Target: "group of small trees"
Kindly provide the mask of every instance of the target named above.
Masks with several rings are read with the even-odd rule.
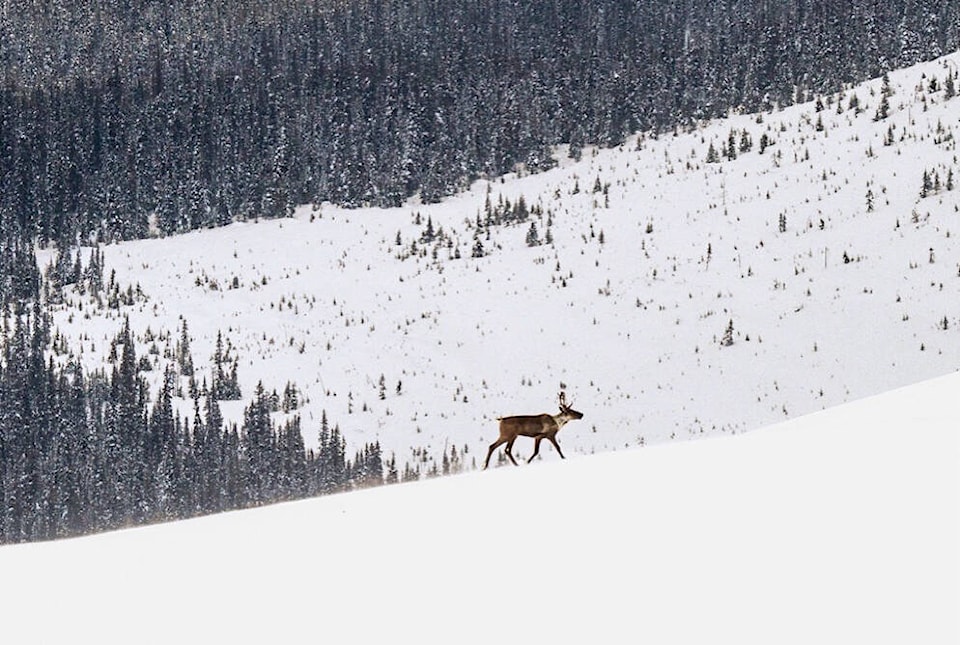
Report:
[[[743,129],[738,132],[736,129],[731,129],[726,140],[718,153],[713,141],[710,142],[705,159],[707,163],[720,163],[721,157],[728,160],[735,160],[739,154],[745,154],[750,152],[753,148],[753,139],[748,130]],[[762,154],[773,142],[766,133],[762,133],[760,144],[760,153]]]
[[[482,215],[478,213],[476,219],[476,239],[478,243],[482,231],[489,231],[492,227],[517,225],[530,221],[525,237],[525,244],[530,247],[538,246],[544,243],[549,244],[553,242],[552,228],[553,214],[548,208],[546,212],[539,203],[528,207],[525,196],[520,195],[514,202],[500,194],[495,204],[491,199],[489,190],[486,197]],[[545,218],[545,234],[542,239],[536,222],[544,223]],[[475,246],[477,253],[474,257],[481,257],[482,242],[479,247]]]
[[[242,396],[239,385],[237,372],[239,359],[234,355],[229,341],[224,342],[221,332],[218,332],[214,354],[212,358],[212,382],[210,388],[212,396],[219,400],[239,400]]]
[[[193,418],[181,418],[174,410],[175,379],[164,379],[155,400],[151,402],[128,323],[117,336],[117,358],[111,370],[86,374],[75,360],[61,367],[43,357],[49,338],[49,321],[44,314],[7,309],[0,350],[0,543],[58,538],[257,505],[384,483],[383,464],[379,443],[365,444],[351,460],[345,456],[345,441],[337,427],[330,428],[324,413],[319,432],[319,449],[306,451],[298,415],[274,422],[275,397],[258,383],[240,425],[224,423],[216,395],[196,393]],[[289,385],[283,400],[294,398]]]
[[[931,170],[924,168],[922,179],[921,187],[919,195],[921,199],[927,198],[944,190],[951,191],[954,189],[954,177],[952,168],[947,168],[946,178],[942,182],[939,170],[935,168]]]
[[[42,292],[59,296],[41,299],[33,247],[20,246],[10,229],[0,230],[0,240],[8,240],[4,259],[28,258],[31,270],[23,275],[15,262],[0,268],[7,270],[0,333],[0,543],[58,538],[233,509],[383,483],[383,465],[379,443],[365,444],[351,460],[345,456],[345,442],[337,427],[330,429],[324,413],[317,450],[305,450],[300,418],[289,415],[301,405],[297,387],[288,382],[281,397],[258,385],[239,425],[224,423],[218,401],[240,398],[235,350],[219,333],[214,354],[211,386],[197,387],[188,326],[185,320],[154,401],[142,371],[153,368],[150,361],[138,356],[128,321],[110,344],[109,368],[87,373],[58,333],[52,346],[51,320],[42,303],[58,301],[67,287],[96,293],[102,283],[103,254],[95,247],[85,268],[78,253],[62,252],[47,269]],[[189,379],[194,411],[192,419],[175,413],[174,398],[183,395],[180,378]],[[67,362],[59,364],[46,353],[51,348]],[[281,409],[285,414],[279,423],[272,417]]]
[[[104,286],[103,269],[104,265],[103,252],[97,244],[90,251],[86,267],[83,263],[83,254],[80,248],[72,249],[69,243],[61,243],[54,261],[46,267],[43,285],[45,301],[52,303],[62,302],[67,287],[72,287],[79,294],[89,294],[99,299]],[[113,279],[110,285],[108,302],[119,302],[119,287]]]
[[[527,246],[538,246],[544,243],[549,244],[553,242],[552,230],[553,212],[546,210],[538,203],[529,207],[523,194],[513,201],[499,194],[496,201],[491,199],[491,193],[488,188],[483,209],[477,212],[475,220],[467,225],[473,228],[473,240],[470,253],[473,258],[483,258],[488,252],[483,241],[490,241],[490,232],[497,227],[508,227],[530,222],[525,238]],[[417,255],[426,256],[428,248],[432,248],[432,255],[435,260],[440,249],[446,247],[449,258],[458,260],[462,257],[459,245],[449,233],[441,226],[435,226],[432,217],[428,216],[424,222],[420,212],[414,212],[413,217],[414,224],[422,227],[420,235],[411,241],[408,250],[399,251],[397,257],[401,259]],[[401,232],[397,230],[394,247],[404,247],[404,241]],[[542,238],[537,223],[545,224],[546,230]]]

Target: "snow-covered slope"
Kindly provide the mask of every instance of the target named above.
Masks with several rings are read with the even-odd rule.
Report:
[[[843,643],[957,643],[960,599],[960,397],[960,375],[955,374],[739,436],[629,450],[533,466],[472,473],[71,540],[0,547],[0,610],[4,643],[133,643],[460,642]]]
[[[442,453],[455,447],[467,464],[481,461],[496,432],[495,416],[553,411],[561,383],[586,418],[564,429],[560,441],[572,455],[695,437],[735,433],[953,371],[960,366],[960,190],[946,190],[950,171],[960,181],[955,139],[960,129],[960,98],[945,100],[945,79],[960,63],[960,54],[892,73],[889,118],[875,120],[883,93],[880,79],[822,98],[822,112],[815,101],[758,115],[739,115],[657,139],[637,135],[615,150],[586,150],[578,163],[559,150],[560,167],[542,174],[483,181],[442,203],[386,210],[304,206],[289,220],[239,223],[223,229],[104,247],[107,269],[122,286],[139,285],[145,295],[135,305],[103,310],[74,292],[55,323],[89,368],[103,364],[124,316],[129,316],[142,355],[150,351],[157,383],[186,320],[199,377],[208,377],[218,331],[240,355],[239,378],[248,401],[258,380],[279,392],[293,381],[306,401],[301,413],[307,444],[315,442],[322,410],[342,429],[350,449],[376,440],[401,463],[438,464]],[[471,258],[478,216],[485,220],[486,203],[517,202],[544,213],[535,220],[541,240],[549,228],[554,244],[527,247],[528,223],[480,231],[486,257]],[[737,158],[705,163],[711,146],[719,153],[732,139]],[[450,245],[422,241],[428,224],[445,232]],[[924,170],[940,188],[920,198]],[[238,421],[242,402],[224,410]],[[530,446],[517,444],[517,455],[529,454]],[[751,147],[740,151],[745,132]],[[542,459],[558,459],[548,448]]]

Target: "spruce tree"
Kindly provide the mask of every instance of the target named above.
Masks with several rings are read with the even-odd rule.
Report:
[[[769,137],[765,132],[761,136],[759,144],[759,153],[763,154],[768,146],[772,144]]]
[[[706,163],[719,163],[720,159],[719,155],[712,141],[709,145],[706,157]]]
[[[190,339],[186,318],[182,323],[180,339],[177,346],[176,351],[177,362],[179,367],[180,374],[184,376],[193,376],[194,372],[194,368],[193,361],[190,349]]]
[[[730,319],[728,324],[724,332],[723,336],[721,340],[721,345],[725,347],[733,346],[734,342],[734,328],[732,319]]]
[[[536,226],[535,222],[532,221],[526,235],[526,245],[529,247],[537,246],[540,245],[539,235]]]
[[[893,93],[891,88],[889,74],[884,74],[882,83],[881,96],[881,101],[874,116],[874,121],[879,121],[888,118],[890,107],[889,98]]]
[[[926,169],[924,169],[922,180],[922,184],[920,192],[920,198],[925,198],[929,196],[933,190],[933,183],[929,171]]]

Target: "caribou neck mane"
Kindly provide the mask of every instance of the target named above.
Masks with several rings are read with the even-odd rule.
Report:
[[[566,411],[561,411],[560,413],[552,416],[552,418],[557,427],[558,430],[562,428],[565,424],[573,419],[573,416]]]

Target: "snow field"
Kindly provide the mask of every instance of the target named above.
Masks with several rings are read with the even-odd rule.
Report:
[[[171,335],[151,357],[155,385],[163,374],[164,354],[186,319],[199,376],[207,375],[218,330],[240,354],[240,385],[248,398],[258,381],[281,393],[289,380],[301,389],[305,440],[314,445],[322,411],[344,432],[349,452],[377,439],[387,455],[427,468],[451,448],[463,453],[466,466],[483,459],[500,415],[552,412],[562,383],[584,418],[559,436],[567,454],[586,454],[681,439],[733,434],[949,372],[960,366],[960,190],[919,197],[924,169],[956,170],[957,102],[927,88],[930,77],[942,79],[960,60],[955,54],[891,74],[891,115],[884,121],[873,120],[883,84],[878,79],[824,98],[822,113],[810,102],[757,115],[738,115],[673,134],[633,136],[615,150],[587,149],[576,163],[559,150],[560,166],[543,174],[479,181],[468,191],[431,206],[412,202],[403,208],[343,210],[327,204],[300,208],[291,219],[240,223],[221,229],[104,247],[107,267],[122,285],[140,284],[147,300],[117,311],[98,309],[75,293],[54,322],[90,368],[102,365],[123,317],[129,315],[141,355],[149,350],[146,329]],[[522,198],[546,213],[536,223],[542,240],[550,217],[553,245],[526,247],[527,223],[480,232],[487,257],[471,258],[476,219],[487,202]],[[711,142],[719,151],[733,132],[737,143],[747,130],[753,149],[716,164],[704,162]],[[454,249],[419,243],[428,220],[450,236]],[[223,405],[227,417],[239,422],[244,402]],[[774,143],[760,154],[758,141],[765,133]],[[731,321],[733,345],[720,343]],[[181,401],[183,416],[192,416],[192,404]],[[517,442],[518,459],[533,447]],[[847,106],[856,94],[861,113]],[[541,459],[558,459],[548,448]]]
[[[502,641],[821,643],[955,643],[960,635],[956,609],[960,601],[960,398],[960,375],[955,374],[734,437],[672,444],[416,482],[63,541],[0,548],[1,596],[5,641],[23,643],[314,642],[318,639],[482,643]],[[157,607],[165,607],[166,619],[156,621]]]

